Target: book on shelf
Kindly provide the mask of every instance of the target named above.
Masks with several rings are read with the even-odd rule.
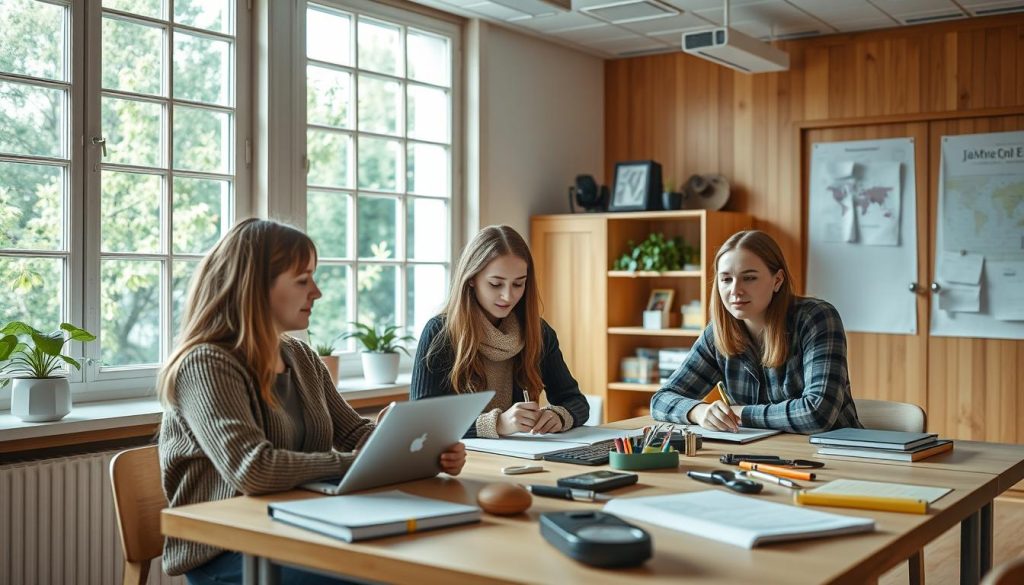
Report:
[[[860,447],[850,447],[823,445],[818,448],[817,455],[832,456],[879,459],[901,461],[917,461],[952,450],[954,446],[952,440],[937,440],[908,450],[883,449]]]
[[[481,516],[480,507],[415,496],[396,490],[384,492],[316,498],[268,504],[268,513],[272,519],[349,542],[387,536],[404,534],[479,521]]]
[[[870,518],[853,517],[803,508],[731,494],[716,489],[698,492],[634,498],[616,498],[605,505],[604,511],[627,518],[746,548],[768,543],[870,531],[874,530],[874,520]]]
[[[811,435],[809,439],[810,443],[815,444],[833,446],[857,447],[906,451],[927,444],[935,442],[937,438],[937,433],[893,431],[851,428],[843,428]]]

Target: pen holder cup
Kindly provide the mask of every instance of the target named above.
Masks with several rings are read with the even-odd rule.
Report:
[[[635,453],[631,454],[615,452],[609,452],[609,463],[611,468],[621,470],[642,470],[668,468],[677,468],[679,464],[679,452],[674,450],[663,452],[655,450],[650,450],[643,453]]]

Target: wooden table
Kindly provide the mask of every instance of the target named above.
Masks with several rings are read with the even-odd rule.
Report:
[[[927,515],[821,508],[843,514],[875,518],[876,532],[776,544],[749,550],[646,524],[654,543],[654,557],[638,568],[612,570],[591,568],[565,557],[542,539],[537,521],[541,512],[597,508],[601,505],[536,497],[528,513],[511,518],[485,515],[481,523],[351,544],[269,520],[266,503],[314,497],[311,492],[295,491],[260,497],[241,497],[165,510],[161,513],[163,534],[244,553],[247,582],[273,582],[272,563],[286,563],[369,580],[404,583],[620,583],[636,579],[652,583],[674,583],[683,577],[694,583],[861,583],[876,578],[960,522],[967,542],[962,554],[962,582],[975,584],[991,560],[991,502],[995,496],[1024,477],[1024,447],[957,442],[954,453],[916,464],[895,464],[856,460],[830,460],[819,472],[820,481],[849,478],[949,487],[954,490],[935,503]],[[815,450],[803,436],[777,436],[742,447],[709,441],[697,457],[682,459],[680,469],[641,472],[639,484],[615,491],[616,496],[639,496],[718,489],[686,478],[682,471],[723,468],[717,457],[728,452],[774,453],[810,458]],[[401,485],[402,491],[456,502],[473,503],[478,489],[493,481],[554,484],[557,478],[588,470],[582,466],[545,462],[546,473],[517,477],[501,476],[500,467],[523,460],[471,452],[464,473],[457,478],[439,477]],[[791,490],[768,484],[758,497],[791,504]],[[984,549],[984,509],[988,509],[988,551]],[[642,418],[610,425],[621,428],[635,428]]]

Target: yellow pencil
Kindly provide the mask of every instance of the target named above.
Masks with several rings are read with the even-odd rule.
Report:
[[[894,498],[886,497],[820,493],[809,491],[794,492],[794,503],[802,505],[813,505],[839,507],[921,514],[927,513],[928,504],[927,500],[918,500],[906,498]]]
[[[729,410],[732,417],[738,426],[740,422],[740,418],[734,414],[731,409],[732,404],[727,395],[725,387],[723,382],[719,381],[716,385],[720,398],[724,403]]]

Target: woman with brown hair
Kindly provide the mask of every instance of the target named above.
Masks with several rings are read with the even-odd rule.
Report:
[[[715,257],[716,274],[711,294],[711,322],[692,348],[687,359],[651,399],[651,413],[656,420],[680,423],[694,423],[712,430],[735,431],[738,426],[776,429],[788,432],[810,434],[843,427],[860,427],[850,390],[845,332],[838,311],[826,301],[794,295],[790,272],[778,244],[764,232],[752,230],[735,233],[722,245]],[[720,382],[724,382],[726,397],[708,404],[701,401]]]
[[[526,242],[513,228],[501,225],[486,227],[477,234],[464,250],[454,273],[448,299],[442,312],[427,323],[420,337],[411,381],[410,396],[412,400],[489,389],[497,393],[465,436],[493,438],[518,432],[548,433],[565,431],[583,424],[589,418],[589,405],[564,362],[555,332],[540,316],[540,303],[532,256]],[[537,402],[543,389],[550,405],[541,408]]]
[[[317,260],[316,248],[310,238],[295,228],[268,220],[246,219],[235,225],[201,262],[194,277],[185,312],[179,346],[169,358],[158,380],[158,394],[165,407],[159,441],[163,486],[170,507],[287,490],[313,480],[344,475],[355,458],[355,453],[376,426],[359,416],[339,395],[324,364],[306,344],[284,333],[307,328],[314,302],[322,295],[313,278]],[[241,555],[170,537],[164,546],[163,569],[170,575],[186,574],[189,584],[241,583]],[[460,472],[465,462],[465,447],[459,442],[440,456],[440,468],[453,476]],[[287,567],[281,569],[281,583],[339,583],[323,576]]]

